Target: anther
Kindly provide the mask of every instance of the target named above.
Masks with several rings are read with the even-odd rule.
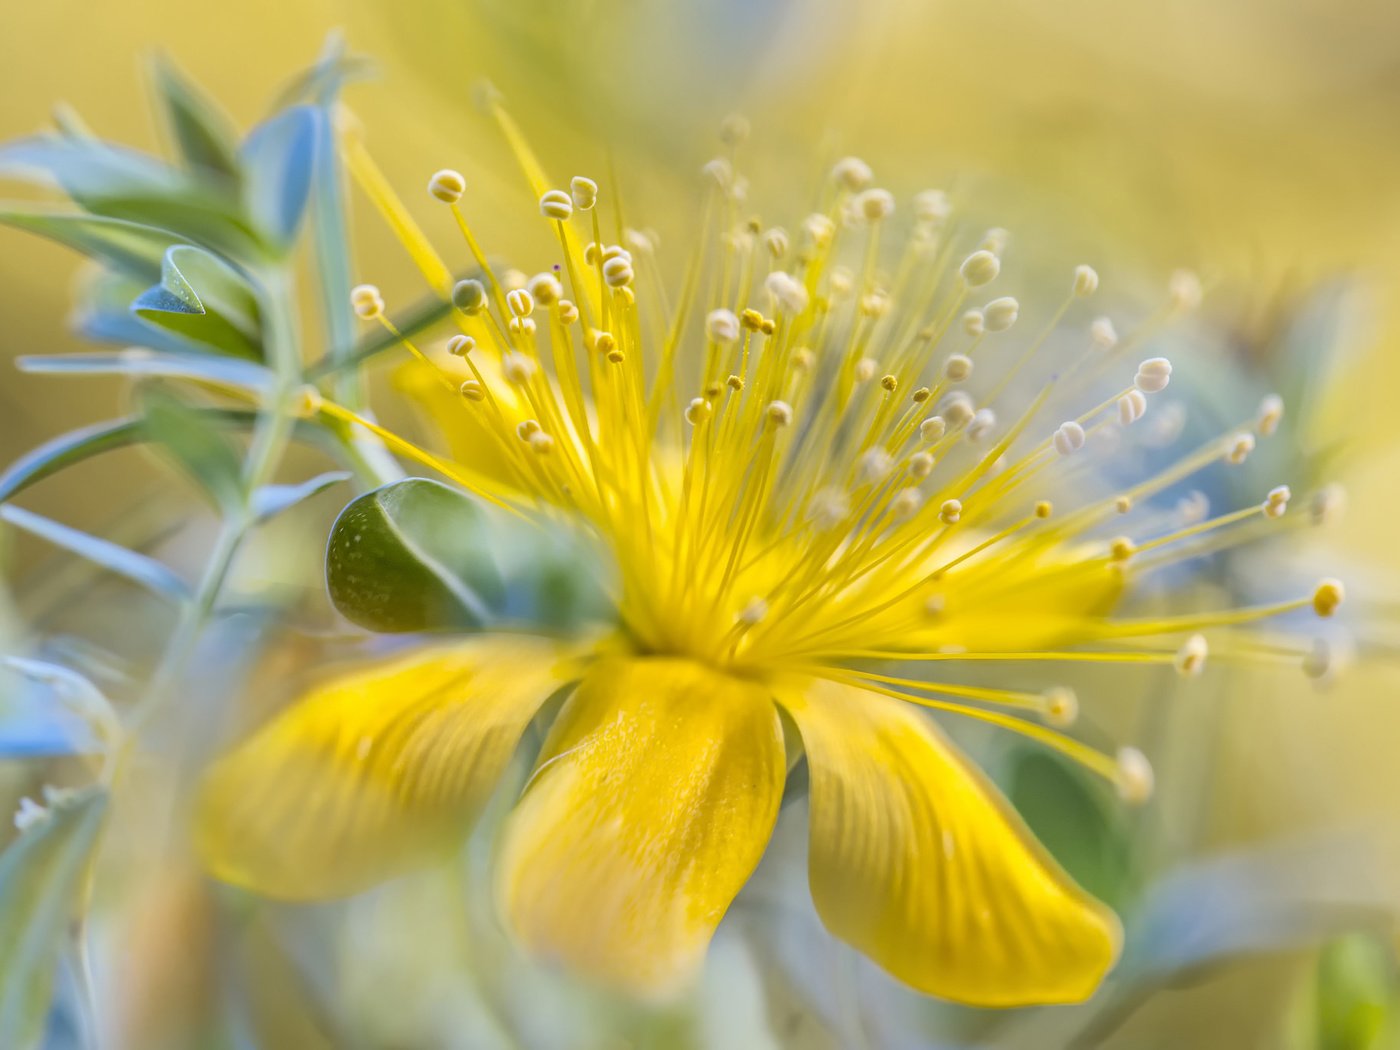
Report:
[[[616,365],[623,363],[625,359],[624,353],[619,349],[613,349],[607,353],[606,360],[610,363]]]
[[[732,374],[727,377],[726,383],[731,390],[738,392],[743,390],[745,383],[743,378],[736,374]]]
[[[475,348],[475,340],[471,337],[460,333],[449,338],[446,345],[448,352],[453,356],[466,358]]]
[[[949,525],[957,523],[961,517],[963,506],[958,499],[947,499],[940,505],[939,516],[942,522]]]
[[[323,403],[323,399],[317,388],[308,384],[299,387],[294,395],[291,411],[296,418],[303,419],[312,419],[320,413]]]
[[[915,195],[913,202],[913,210],[918,221],[935,226],[942,224],[951,213],[951,205],[946,194],[940,190],[925,190]]]
[[[740,322],[738,317],[731,311],[727,309],[717,309],[710,312],[706,319],[706,333],[711,341],[722,344],[731,344],[737,341],[740,335]]]
[[[531,419],[525,419],[518,424],[516,429],[517,435],[521,441],[527,442],[542,429],[538,421]]]
[[[838,161],[833,167],[831,174],[833,180],[848,190],[854,192],[862,189],[869,184],[873,177],[872,169],[862,159],[854,157],[845,157]]]
[[[1234,435],[1228,439],[1226,458],[1231,465],[1238,465],[1243,463],[1254,449],[1256,443],[1253,434],[1248,432],[1242,432]]]
[[[1334,655],[1331,645],[1324,638],[1314,638],[1308,652],[1304,655],[1301,666],[1304,672],[1310,679],[1319,680],[1327,678],[1333,670],[1334,664]]]
[[[703,393],[705,398],[713,402],[719,398],[723,391],[723,387],[718,381],[713,381],[705,386]]]
[[[1130,538],[1119,536],[1110,541],[1109,552],[1111,560],[1118,563],[1123,563],[1129,560],[1136,551],[1136,546]]]
[[[575,176],[571,179],[570,190],[573,207],[580,211],[587,211],[592,209],[596,204],[598,193],[598,186],[596,182],[583,176]]]
[[[460,199],[465,191],[466,185],[464,177],[461,173],[451,169],[442,169],[433,174],[429,181],[428,188],[431,195],[444,203],[454,203]]]
[[[603,265],[603,277],[605,282],[611,288],[620,288],[630,284],[634,276],[630,258],[622,256],[616,256],[606,259]]]
[[[1083,448],[1086,441],[1086,434],[1082,426],[1074,421],[1067,421],[1059,426],[1052,435],[1052,444],[1056,452],[1063,456],[1069,456]]]
[[[948,381],[954,383],[963,382],[971,376],[973,369],[973,360],[967,356],[962,354],[953,354],[945,363],[943,374]]]
[[[985,316],[981,310],[969,310],[963,314],[961,321],[964,332],[970,336],[976,337],[982,335],[986,330]]]
[[[887,315],[893,304],[890,295],[881,289],[874,289],[860,298],[859,308],[862,315],[872,319],[878,319]]]
[[[1117,754],[1117,766],[1116,787],[1120,796],[1125,802],[1135,805],[1144,803],[1151,797],[1154,787],[1154,775],[1150,763],[1141,751],[1132,747],[1122,747]]]
[[[989,408],[981,408],[976,411],[969,422],[966,433],[967,439],[972,442],[978,442],[990,435],[996,424],[996,416],[993,410]]]
[[[1019,312],[1019,302],[1013,297],[1008,296],[995,299],[985,305],[982,311],[986,330],[990,332],[1000,332],[1008,330],[1017,320]]]
[[[828,216],[818,213],[811,213],[803,221],[803,229],[814,245],[822,248],[830,242],[835,232],[835,226]]]
[[[480,402],[485,399],[486,393],[481,383],[475,379],[470,379],[463,382],[458,390],[461,396],[467,400],[474,402]]]
[[[947,431],[947,423],[943,417],[935,415],[927,418],[920,425],[920,436],[925,442],[932,443],[941,439]]]
[[[1039,519],[1047,519],[1053,514],[1053,503],[1048,500],[1039,500],[1034,507],[1034,516]]]
[[[892,374],[887,374],[881,377],[880,383],[881,387],[888,392],[893,393],[897,391],[898,387],[898,378]]]
[[[534,376],[536,369],[534,362],[529,358],[518,352],[511,351],[506,353],[502,356],[502,372],[507,381],[515,385],[527,385]]]
[[[1345,508],[1346,496],[1345,489],[1338,483],[1329,483],[1314,493],[1309,503],[1309,513],[1314,524],[1321,525],[1334,521],[1339,517]]]
[[[1049,724],[1058,728],[1066,728],[1072,725],[1077,719],[1079,708],[1076,694],[1069,687],[1055,686],[1044,692],[1042,700],[1044,717]]]
[[[1265,514],[1271,518],[1281,518],[1286,511],[1288,503],[1291,497],[1291,492],[1288,486],[1282,485],[1270,490],[1262,506]]]
[[[1133,501],[1131,496],[1125,494],[1118,496],[1115,500],[1115,510],[1120,514],[1127,514],[1133,509]]]
[[[812,520],[819,530],[824,531],[835,527],[846,519],[850,511],[849,500],[843,492],[832,488],[826,488],[817,493],[812,502]]]
[[[874,188],[866,190],[860,194],[857,202],[862,214],[867,221],[875,222],[886,218],[893,213],[895,206],[894,196],[888,191],[883,189]]]
[[[863,383],[869,381],[875,374],[879,366],[878,362],[874,359],[869,357],[865,357],[858,361],[855,367],[855,378],[857,382]]]
[[[916,480],[922,480],[928,477],[932,472],[935,462],[934,458],[930,453],[923,451],[914,454],[909,460],[908,469],[910,476]]]
[[[1167,388],[1172,372],[1172,367],[1169,360],[1163,357],[1148,358],[1140,363],[1134,379],[1134,384],[1137,389],[1146,393],[1156,393]]]
[[[808,295],[805,287],[789,274],[783,271],[774,271],[769,273],[765,281],[765,287],[777,304],[790,314],[800,314],[808,305]]]
[[[554,439],[548,434],[542,431],[538,431],[531,436],[528,440],[529,448],[535,453],[539,455],[545,455],[551,453],[554,447]]]
[[[963,391],[953,391],[944,397],[939,404],[939,413],[950,427],[955,429],[970,423],[975,413],[975,406],[970,396]]]
[[[454,306],[465,314],[472,315],[478,314],[486,307],[487,299],[485,287],[481,281],[474,279],[466,279],[455,283],[452,293],[452,299]]]
[[[786,255],[790,247],[790,242],[787,232],[781,228],[775,226],[764,233],[763,240],[770,253],[775,259],[779,259]]]
[[[552,273],[542,272],[530,278],[526,286],[526,290],[538,306],[547,307],[561,301],[562,287],[559,281]]]
[[[591,344],[594,351],[600,355],[605,355],[614,349],[617,345],[615,337],[609,332],[599,330],[592,333]]]
[[[751,132],[750,122],[742,114],[732,113],[725,117],[721,123],[720,134],[721,141],[727,145],[736,146],[748,140]]]
[[[384,314],[385,305],[377,287],[372,285],[359,285],[352,289],[350,297],[353,311],[361,320],[375,320]]]
[[[1117,404],[1118,422],[1124,426],[1128,426],[1142,418],[1147,408],[1146,396],[1141,390],[1133,389],[1118,399]]]
[[[507,293],[507,304],[513,315],[517,317],[528,317],[534,311],[534,300],[530,293],[522,288]]]
[[[792,423],[793,411],[789,403],[776,399],[767,406],[766,412],[769,422],[776,427],[783,427]]]
[[[911,398],[912,402],[916,404],[921,404],[928,400],[931,395],[931,390],[927,387],[919,387],[912,393]]]
[[[1171,274],[1168,284],[1169,301],[1173,310],[1181,313],[1193,311],[1199,306],[1202,298],[1202,289],[1199,277],[1192,270],[1180,269]]]
[[[1092,267],[1085,265],[1078,265],[1074,271],[1072,289],[1074,296],[1078,298],[1086,298],[1096,293],[1099,283],[1099,277],[1097,273]]]
[[[876,448],[868,449],[861,457],[858,471],[861,482],[868,485],[877,483],[882,480],[888,475],[891,468],[891,462],[889,454],[882,448]]]
[[[960,274],[968,287],[980,287],[989,283],[998,276],[1000,268],[1000,262],[996,254],[986,249],[981,249],[968,256],[960,266]]]
[[[1209,650],[1207,640],[1202,634],[1197,633],[1188,637],[1179,649],[1173,661],[1177,673],[1185,677],[1197,676],[1204,670]]]
[[[692,426],[696,426],[710,419],[713,413],[712,403],[704,398],[697,397],[691,400],[685,411],[685,418]]]
[[[921,494],[916,488],[903,488],[891,503],[891,514],[897,520],[907,519],[917,511],[921,503]]]
[[[513,317],[509,322],[509,330],[514,334],[534,335],[537,328],[535,321],[527,317]]]
[[[573,209],[573,200],[570,193],[558,189],[545,192],[541,197],[539,203],[541,214],[546,218],[559,221],[566,221],[571,217]]]
[[[1090,324],[1090,335],[1091,343],[1096,347],[1103,350],[1111,350],[1118,344],[1119,338],[1112,321],[1107,317],[1098,317]]]
[[[1332,578],[1326,578],[1319,582],[1312,597],[1312,604],[1315,611],[1320,617],[1326,618],[1332,616],[1344,600],[1344,589],[1342,584],[1339,580]]]
[[[1270,436],[1275,433],[1284,415],[1285,406],[1282,398],[1276,394],[1268,394],[1261,402],[1256,423],[1256,427],[1261,436]]]
[[[758,311],[751,308],[746,308],[740,315],[739,320],[742,327],[754,331],[761,329],[763,320],[763,315]]]
[[[1192,490],[1189,494],[1179,499],[1175,508],[1177,517],[1180,523],[1188,526],[1205,520],[1209,513],[1211,503],[1205,493],[1199,490]]]
[[[811,369],[815,361],[814,353],[808,347],[798,347],[791,353],[790,364],[794,371],[805,372]]]

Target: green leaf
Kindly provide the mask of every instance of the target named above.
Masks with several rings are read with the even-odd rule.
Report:
[[[237,179],[240,175],[235,132],[227,116],[166,57],[158,56],[154,63],[156,85],[164,105],[166,120],[182,157],[189,166]]]
[[[148,281],[159,280],[165,251],[173,245],[183,243],[183,238],[169,231],[123,220],[37,208],[10,208],[0,211],[0,223],[46,237],[118,270]]]
[[[132,378],[147,377],[178,378],[240,388],[264,396],[270,393],[275,383],[275,377],[268,369],[248,361],[220,356],[171,353],[137,348],[124,351],[22,356],[15,361],[21,371],[34,374],[124,375]]]
[[[264,521],[281,513],[336,484],[349,480],[353,475],[346,471],[333,471],[319,475],[299,484],[291,485],[265,485],[253,494],[252,503],[254,515],[258,521]]]
[[[89,789],[76,794],[54,798],[48,810],[0,854],[0,1046],[19,1049],[37,1043],[51,992],[53,977],[72,910],[106,810],[107,796],[102,790]]]
[[[239,273],[212,254],[194,246],[180,245],[169,249],[163,257],[160,283],[147,290],[132,305],[133,312],[142,319],[185,338],[234,356],[257,359],[261,357],[261,331],[258,304],[252,289]]]
[[[62,524],[12,505],[0,507],[0,519],[46,540],[145,587],[158,595],[180,603],[189,597],[188,588],[174,572],[160,562],[114,543]]]
[[[143,439],[143,421],[133,416],[79,429],[60,436],[31,451],[13,463],[0,477],[0,502],[6,501],[35,483],[79,462],[99,453],[127,446]]]
[[[1337,938],[1324,945],[1317,964],[1315,992],[1314,1043],[1318,1050],[1384,1050],[1392,1049],[1400,1032],[1400,994],[1395,953],[1389,945],[1375,936],[1358,933]]]
[[[483,528],[480,510],[464,493],[435,481],[413,478],[384,486],[349,503],[333,526],[326,554],[326,575],[330,598],[338,610],[355,624],[379,632],[401,632],[448,628],[479,628],[489,622],[504,600],[503,587]]]
[[[1111,791],[1072,762],[1038,748],[1017,747],[1011,756],[1007,795],[1033,832],[1070,875],[1089,892],[1112,906],[1120,906],[1130,893],[1131,852],[1120,807]]]
[[[235,449],[217,430],[210,426],[200,411],[163,389],[151,387],[143,390],[140,398],[148,438],[162,447],[168,458],[210,498],[215,507],[227,513],[241,510],[244,498],[241,458]]]
[[[245,174],[243,205],[252,225],[269,244],[282,252],[290,247],[305,210],[310,191],[320,113],[312,106],[296,106],[279,113],[253,129],[242,147],[241,158]]]

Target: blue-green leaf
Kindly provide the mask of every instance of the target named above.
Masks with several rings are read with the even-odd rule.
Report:
[[[252,505],[254,515],[260,522],[277,515],[334,485],[350,479],[353,475],[346,471],[334,471],[321,474],[299,484],[276,485],[265,485],[253,494]]]
[[[174,572],[158,561],[107,540],[97,537],[12,505],[0,506],[0,519],[25,530],[143,586],[157,594],[175,601],[183,601],[189,597],[188,588]]]
[[[147,437],[162,448],[168,458],[208,497],[216,508],[225,512],[234,512],[241,509],[244,497],[241,456],[220,432],[210,426],[200,411],[159,387],[148,387],[141,391],[140,401],[144,417]]]
[[[244,208],[253,226],[268,243],[283,251],[290,246],[303,216],[310,191],[320,113],[312,106],[297,106],[277,114],[254,129],[242,146],[241,157],[245,174],[243,198]]]
[[[105,815],[107,800],[106,793],[96,788],[69,795],[55,795],[46,810],[0,856],[0,1046],[17,1049],[30,1046],[38,1039],[51,991],[54,973],[77,894]]]
[[[172,135],[183,159],[188,165],[235,179],[240,175],[236,138],[231,122],[212,100],[199,89],[166,57],[158,56],[154,63],[156,84],[164,106],[166,118]]]
[[[482,524],[481,512],[466,494],[435,481],[413,478],[384,486],[349,503],[333,526],[327,549],[326,572],[329,594],[337,609],[354,623],[375,631],[400,632],[447,628],[480,628],[491,620],[504,600],[503,587]]]
[[[99,352],[56,355],[32,355],[18,358],[16,364],[22,371],[37,374],[123,375],[134,378],[149,377],[189,379],[221,386],[232,386],[262,395],[270,394],[276,379],[268,369],[248,361],[213,355],[198,356],[155,351],[142,348],[115,352]]]
[[[194,246],[181,245],[170,248],[163,257],[160,283],[144,292],[132,305],[133,312],[142,319],[192,341],[231,355],[256,359],[261,357],[261,335],[258,305],[253,290],[238,272],[212,254]]]
[[[127,446],[143,438],[142,419],[129,417],[85,427],[62,435],[34,449],[14,462],[0,476],[0,502],[8,500],[34,483],[101,452]]]
[[[32,682],[45,686],[50,692],[50,705],[68,710],[81,718],[90,726],[109,738],[120,730],[120,722],[115,710],[104,693],[87,677],[70,668],[43,660],[16,656],[0,657],[0,664],[16,672]]]
[[[78,251],[109,266],[147,281],[158,280],[165,251],[173,245],[184,243],[181,237],[167,230],[122,220],[48,209],[11,207],[0,211],[0,223],[41,235]]]

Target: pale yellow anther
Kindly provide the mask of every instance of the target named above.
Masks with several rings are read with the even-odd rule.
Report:
[[[475,341],[472,337],[462,334],[455,334],[447,340],[446,348],[451,355],[464,358],[470,355],[475,348]]]
[[[815,362],[815,357],[811,349],[804,347],[798,347],[792,353],[790,360],[790,367],[797,372],[807,372],[812,368]]]
[[[1039,519],[1048,519],[1053,513],[1053,503],[1048,500],[1039,500],[1034,507],[1034,516]]]
[[[531,277],[527,283],[525,291],[533,300],[537,306],[548,307],[558,302],[561,298],[563,289],[559,281],[552,273],[542,272]]]
[[[874,289],[861,297],[859,307],[861,314],[867,318],[876,319],[882,318],[889,313],[893,303],[889,294],[881,289]]]
[[[793,412],[791,405],[784,401],[776,400],[768,405],[766,411],[768,421],[775,427],[786,427],[792,422]]]
[[[513,267],[505,270],[501,275],[500,280],[502,288],[507,292],[526,288],[530,277],[522,270]]]
[[[1016,298],[1008,296],[992,300],[983,307],[982,312],[986,331],[996,333],[1008,330],[1015,324],[1019,314],[1019,304]]]
[[[475,379],[468,379],[462,383],[459,389],[461,396],[467,400],[474,402],[483,402],[486,396],[486,391],[480,382]]]
[[[1122,563],[1130,559],[1136,551],[1136,546],[1130,538],[1121,536],[1115,538],[1110,542],[1109,549],[1110,558],[1116,562]]]
[[[808,304],[808,294],[802,283],[784,271],[774,271],[769,273],[765,281],[765,287],[778,306],[790,315],[800,314]]]
[[[831,296],[836,299],[842,299],[853,291],[854,284],[854,276],[847,267],[837,266],[832,269],[829,278],[829,288]]]
[[[508,326],[511,333],[518,335],[525,335],[530,336],[534,335],[537,329],[536,323],[533,319],[526,317],[513,317],[509,322]]]
[[[979,246],[979,250],[989,251],[999,257],[1004,253],[1010,238],[1010,234],[1008,230],[998,227],[992,227],[985,232]]]
[[[1211,503],[1205,493],[1199,490],[1192,490],[1189,494],[1179,499],[1175,508],[1178,521],[1183,525],[1189,526],[1205,520],[1209,513]]]
[[[941,225],[951,213],[951,205],[946,193],[940,190],[926,190],[914,195],[913,208],[916,219],[920,222],[935,226]]]
[[[925,616],[932,620],[939,620],[946,614],[947,608],[946,596],[940,593],[936,593],[929,596],[924,602],[923,609]]]
[[[602,250],[597,242],[588,242],[584,249],[584,261],[590,266],[597,265],[601,260],[601,254]]]
[[[905,520],[912,516],[920,507],[922,499],[921,493],[917,489],[906,487],[891,501],[890,510],[892,517],[897,520]]]
[[[713,381],[704,386],[703,393],[705,398],[713,402],[717,400],[723,392],[724,386],[717,381]]]
[[[1343,486],[1334,482],[1324,486],[1313,494],[1309,506],[1309,514],[1314,524],[1321,525],[1333,522],[1344,512],[1346,503],[1346,492]]]
[[[537,420],[531,419],[526,419],[517,424],[516,431],[517,435],[521,441],[528,442],[532,436],[540,432],[542,428]]]
[[[992,251],[981,249],[968,256],[961,265],[960,273],[967,286],[972,288],[984,286],[996,278],[1000,270],[1000,259]]]
[[[524,287],[509,292],[506,298],[509,309],[515,317],[529,317],[534,311],[534,300],[530,293]]]
[[[532,452],[538,455],[546,455],[553,451],[555,443],[553,438],[542,430],[533,434],[528,440],[528,444]]]
[[[892,374],[887,374],[881,377],[880,384],[883,389],[890,393],[896,392],[898,388],[898,378]]]
[[[741,321],[730,309],[717,309],[710,312],[706,319],[706,332],[709,339],[715,343],[724,344],[732,344],[740,338]]]
[[[1116,497],[1114,505],[1118,514],[1127,514],[1132,510],[1134,505],[1132,497],[1126,494]]]
[[[1247,432],[1240,432],[1227,439],[1227,445],[1226,460],[1233,465],[1238,465],[1243,463],[1254,449],[1256,444],[1254,434]]]
[[[1171,362],[1163,357],[1155,357],[1141,361],[1134,379],[1134,386],[1140,391],[1147,393],[1156,393],[1167,388],[1172,372]]]
[[[857,200],[857,204],[864,219],[871,222],[879,221],[893,214],[895,206],[894,196],[887,190],[876,188],[872,188],[861,193]]]
[[[946,380],[952,383],[958,383],[966,381],[973,373],[973,360],[967,356],[960,354],[953,354],[945,363],[943,373]]]
[[[932,391],[927,387],[920,387],[913,391],[911,398],[912,402],[916,404],[921,404],[927,401],[931,397]]]
[[[923,441],[930,443],[939,441],[945,434],[947,430],[947,422],[943,417],[935,415],[927,418],[920,423],[920,436]]]
[[[861,457],[859,463],[858,474],[862,483],[868,485],[876,484],[888,476],[892,465],[889,453],[882,448],[877,448],[868,449]]]
[[[605,355],[613,350],[617,345],[616,339],[610,332],[594,330],[589,338],[590,344],[593,350],[600,355]]]
[[[292,400],[291,411],[294,416],[299,419],[310,419],[316,417],[320,412],[324,402],[321,394],[315,387],[305,383],[297,389]]]
[[[770,229],[763,234],[763,240],[770,253],[775,259],[779,259],[786,255],[790,247],[790,241],[786,231],[779,227],[775,227]]]
[[[931,474],[935,464],[933,455],[925,450],[911,456],[908,466],[908,470],[911,477],[916,480],[923,480]]]
[[[573,201],[570,193],[556,189],[547,191],[541,196],[539,203],[540,212],[546,218],[558,221],[566,221],[571,217],[573,209]]]
[[[939,507],[939,518],[944,523],[950,525],[960,521],[964,505],[958,499],[947,499]]]
[[[979,442],[989,437],[995,427],[997,419],[994,411],[989,408],[981,408],[974,413],[967,426],[966,435],[967,439],[972,442]]]
[[[1116,329],[1109,317],[1098,317],[1090,324],[1090,340],[1093,345],[1102,350],[1110,350],[1117,346],[1119,339]]]
[[[850,512],[849,500],[845,492],[832,488],[826,488],[818,492],[812,501],[811,517],[814,524],[821,532],[835,527],[845,521]]]
[[[1281,518],[1286,511],[1288,503],[1291,497],[1291,491],[1287,485],[1281,485],[1270,490],[1262,506],[1265,514],[1271,518]]]
[[[804,218],[802,226],[803,230],[814,246],[820,248],[829,244],[835,232],[835,225],[829,217],[820,213],[813,213]]]
[[[561,299],[558,303],[558,315],[561,323],[567,326],[572,324],[578,320],[579,316],[579,312],[577,307],[571,300]]]
[[[631,283],[634,277],[634,273],[630,258],[619,256],[605,259],[602,270],[604,281],[611,288],[618,289]]]
[[[466,185],[464,177],[460,172],[450,169],[443,169],[436,172],[431,176],[428,186],[430,194],[437,199],[445,203],[454,203],[462,197],[465,191]]]
[[[518,386],[527,385],[533,378],[536,371],[536,365],[531,359],[518,352],[511,351],[503,354],[501,363],[502,373],[508,382]]]
[[[736,392],[743,391],[745,384],[744,378],[736,374],[730,374],[727,378],[726,383],[729,388]]]
[[[696,426],[710,419],[714,413],[712,403],[704,398],[698,397],[690,401],[685,412],[685,418],[692,426]]]
[[[1169,301],[1172,309],[1177,312],[1189,312],[1195,310],[1200,304],[1202,297],[1202,286],[1199,278],[1192,270],[1180,269],[1171,274],[1168,284]]]
[[[598,185],[594,180],[581,176],[575,176],[571,179],[570,192],[573,207],[580,211],[589,211],[596,205],[598,194]]]
[[[353,312],[362,320],[373,320],[382,316],[385,310],[385,304],[376,286],[364,284],[351,289],[350,298]]]
[[[1086,443],[1087,435],[1082,425],[1075,421],[1068,421],[1063,423],[1053,432],[1051,441],[1053,447],[1058,454],[1065,457],[1069,456],[1082,449]]]
[[[1277,394],[1268,394],[1261,402],[1256,423],[1256,428],[1261,436],[1271,436],[1276,432],[1284,415],[1285,407],[1283,399]]]
[[[1344,590],[1342,582],[1333,578],[1326,578],[1319,582],[1313,594],[1312,604],[1317,615],[1324,618],[1332,616],[1344,600]]]
[[[982,335],[986,330],[985,318],[982,311],[973,309],[964,313],[961,319],[962,328],[967,335],[975,337]],[[933,333],[929,333],[931,338]]]
[[[1077,697],[1072,689],[1062,686],[1055,686],[1046,691],[1043,696],[1043,710],[1046,721],[1057,728],[1066,728],[1072,725],[1077,719],[1079,708]]]
[[[1116,785],[1119,795],[1125,802],[1135,805],[1145,803],[1152,795],[1154,788],[1154,776],[1151,764],[1141,751],[1132,747],[1122,747],[1117,754],[1117,770]]]
[[[1117,400],[1117,414],[1120,425],[1129,426],[1143,417],[1147,408],[1146,395],[1140,390],[1134,388]]]
[[[1315,638],[1303,658],[1301,665],[1303,672],[1310,678],[1316,680],[1323,680],[1331,676],[1335,663],[1333,648],[1325,638]]]
[[[952,391],[941,400],[938,413],[946,422],[949,427],[956,429],[966,425],[971,422],[976,411],[974,403],[969,395],[963,391]]]
[[[852,192],[861,190],[869,184],[873,177],[871,167],[858,157],[845,157],[838,161],[833,167],[831,174],[833,181]]]
[[[1085,265],[1078,265],[1074,271],[1072,287],[1073,295],[1078,298],[1086,298],[1096,293],[1099,283],[1099,277],[1097,273],[1092,267]]]
[[[759,311],[752,308],[746,308],[741,313],[739,319],[741,327],[753,331],[761,329],[763,323],[764,317]]]
[[[858,361],[854,370],[854,375],[857,382],[862,383],[867,382],[874,377],[879,368],[879,362],[872,358],[866,357]]]
[[[474,279],[466,279],[456,283],[453,288],[452,299],[454,306],[465,314],[472,315],[478,314],[486,308],[487,302],[487,295],[485,287],[481,281]]]
[[[1188,637],[1179,649],[1174,660],[1174,665],[1178,674],[1187,677],[1197,676],[1203,671],[1207,661],[1209,651],[1208,642],[1204,636],[1198,633]]]
[[[726,192],[730,190],[734,181],[734,173],[732,165],[726,158],[718,157],[707,162],[702,168],[703,175],[712,181],[717,187]]]

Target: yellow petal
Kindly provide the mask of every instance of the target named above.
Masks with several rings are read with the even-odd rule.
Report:
[[[644,995],[665,995],[683,984],[700,962],[717,924],[761,857],[776,818],[786,773],[780,718],[767,690],[687,661],[667,659],[617,660],[597,664],[564,708],[541,757],[535,777],[507,825],[499,871],[501,903],[512,925],[532,952],[567,963],[594,978]]]
[[[1040,846],[995,788],[921,714],[887,697],[826,680],[785,685],[778,697],[797,722],[808,754],[811,788],[809,878],[818,913],[832,933],[863,951],[899,979],[924,992],[969,1004],[996,1006],[1079,1001],[1092,994],[1117,956],[1121,932],[1115,915],[1076,886]]]
[[[497,636],[430,648],[355,671],[316,688],[211,767],[202,783],[196,806],[196,847],[215,877],[279,899],[312,899],[350,894],[447,853],[460,845],[538,708],[567,678],[570,666],[556,645],[539,639]]]

